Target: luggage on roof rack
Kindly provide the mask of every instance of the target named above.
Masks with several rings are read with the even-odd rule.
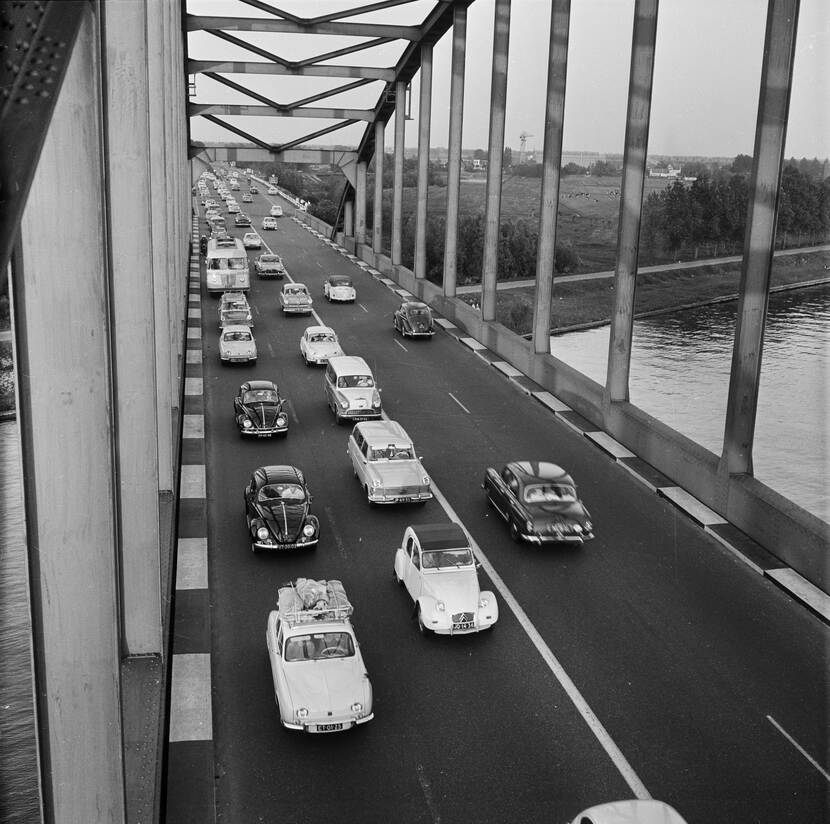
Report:
[[[329,581],[299,578],[294,582],[288,583],[278,588],[278,610],[282,619],[291,623],[302,623],[316,621],[342,621],[347,619],[353,614],[353,608],[349,601],[341,581],[333,579]]]

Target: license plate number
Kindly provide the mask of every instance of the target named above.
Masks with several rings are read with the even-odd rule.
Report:
[[[329,724],[317,724],[317,730],[324,732],[333,731],[337,731],[342,730],[344,724],[340,723],[333,723]]]
[[[415,498],[410,496],[401,496],[396,499],[397,502],[411,502],[415,500]]]
[[[461,630],[472,629],[474,625],[473,622],[457,622],[453,624],[453,630]]]

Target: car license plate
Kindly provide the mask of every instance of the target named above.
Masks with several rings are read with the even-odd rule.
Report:
[[[457,622],[453,623],[452,630],[463,630],[472,629],[475,624],[471,621],[467,622]]]
[[[344,724],[340,723],[332,723],[330,724],[318,724],[316,728],[317,730],[322,732],[337,731],[342,730]]]
[[[410,496],[402,496],[397,498],[396,497],[396,502],[411,502],[415,500],[415,498]]]

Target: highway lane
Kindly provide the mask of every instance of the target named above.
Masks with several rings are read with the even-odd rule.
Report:
[[[254,280],[251,301],[256,308],[260,361],[253,370],[218,366],[214,301],[203,301],[213,622],[218,808],[224,821],[290,818],[313,796],[319,809],[379,821],[394,813],[401,820],[560,820],[593,802],[632,794],[506,608],[495,631],[480,638],[422,640],[414,631],[406,600],[390,581],[392,551],[406,524],[445,518],[438,505],[369,509],[344,456],[348,427],[336,427],[322,397],[322,371],[304,368],[297,352],[303,319],[279,317],[276,284]],[[285,258],[290,274],[309,284],[323,319],[337,329],[347,352],[364,355],[375,367],[387,412],[412,433],[432,475],[653,795],[671,801],[691,820],[818,821],[827,781],[765,717],[769,714],[818,758],[825,752],[823,629],[614,464],[443,332],[430,342],[394,341],[390,317],[398,298],[284,217],[279,232],[261,234]],[[300,739],[278,728],[264,643],[265,620],[279,582],[300,574],[343,578],[356,606],[355,621],[376,693],[376,719],[355,735]],[[594,517],[599,538],[582,550],[538,550],[513,544],[477,489],[484,467],[510,458],[551,455],[573,471]],[[254,557],[247,548],[240,492],[256,464],[294,461],[306,470],[324,529],[319,549],[301,556]],[[240,443],[230,414],[233,391],[248,376],[277,378],[291,402],[293,428],[283,443]],[[322,278],[336,271],[354,275],[359,303],[332,307],[320,300]]]

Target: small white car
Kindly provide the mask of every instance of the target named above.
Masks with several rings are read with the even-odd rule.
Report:
[[[300,353],[307,366],[324,364],[328,363],[329,358],[344,355],[336,334],[332,328],[317,325],[307,327],[300,340]]]
[[[350,618],[353,611],[341,582],[336,580],[320,581],[301,578],[291,584],[279,587],[277,606],[268,616],[266,639],[280,721],[285,728],[310,733],[338,732],[367,723],[373,718],[373,691]]]
[[[313,302],[306,285],[295,282],[293,283],[284,283],[279,296],[282,311],[287,314],[311,314]]]
[[[263,218],[262,225],[262,230],[277,230],[278,226],[276,218],[268,216]]]
[[[286,274],[286,270],[283,261],[279,255],[271,253],[263,253],[256,258],[254,262],[254,266],[256,273],[259,278],[269,278],[282,279]]]
[[[243,246],[247,249],[262,249],[262,240],[258,233],[254,232],[246,232],[243,236],[242,240],[243,242]]]
[[[223,309],[232,308],[245,308],[250,314],[250,308],[245,293],[241,291],[226,291],[221,294],[219,308],[220,314]]]
[[[241,208],[237,202],[227,202],[227,210],[229,214],[235,214],[241,212]]]
[[[346,453],[351,461],[354,473],[371,504],[424,503],[433,497],[430,487],[430,479],[417,456],[412,441],[399,423],[391,420],[361,422],[356,424],[349,438]]]
[[[344,420],[369,420],[382,418],[381,390],[377,387],[372,371],[364,359],[359,356],[344,356],[330,357],[324,376],[323,387],[327,404],[334,414],[337,424]]]
[[[653,800],[626,800],[617,802],[604,803],[590,808],[577,815],[573,820],[571,824],[686,824],[685,820],[670,806],[664,802]]]
[[[250,328],[254,325],[250,311],[244,307],[229,307],[220,310],[219,325],[220,331],[228,326],[246,326]]]
[[[254,337],[248,325],[232,325],[224,327],[220,335],[219,344],[220,359],[223,364],[240,362],[249,363],[257,363],[257,349]]]
[[[272,205],[270,209],[270,216],[275,217],[279,217],[283,216],[283,211],[281,206],[277,205]]]
[[[253,202],[253,198],[251,194],[249,193],[243,193],[241,198],[243,202],[249,203]]]
[[[401,545],[395,552],[393,573],[396,581],[404,587],[415,604],[415,614],[419,631],[425,635],[431,632],[445,635],[468,634],[491,628],[499,618],[498,604],[492,591],[480,591],[476,562],[466,534],[458,523],[408,525]]]
[[[279,193],[278,192],[277,188],[273,186],[269,186],[267,190],[267,194],[270,195],[276,195]]]
[[[351,277],[344,275],[333,275],[324,280],[323,291],[324,297],[331,302],[335,301],[344,302],[354,302],[356,298],[356,294]]]

